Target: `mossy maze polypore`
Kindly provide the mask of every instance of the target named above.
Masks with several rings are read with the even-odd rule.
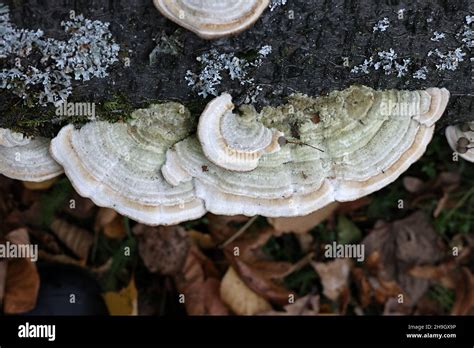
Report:
[[[111,208],[137,221],[152,225],[171,224],[201,217],[205,212],[203,202],[196,197],[192,183],[185,183],[175,186],[167,184],[160,171],[165,159],[165,153],[170,146],[189,135],[196,128],[188,110],[179,103],[166,103],[135,111],[132,115],[132,119],[126,123],[92,122],[77,130],[71,125],[64,127],[52,142],[51,151],[55,159],[64,166],[66,174],[80,195],[91,198],[97,205]]]
[[[336,91],[325,97],[313,98],[298,94],[291,96],[288,104],[277,107],[265,107],[259,114],[253,107],[246,105],[241,108],[242,115],[229,113],[233,106],[227,94],[210,103],[199,120],[198,134],[194,134],[196,130],[196,121],[185,107],[177,103],[166,103],[135,111],[130,121],[123,123],[91,122],[79,130],[70,125],[62,129],[51,145],[51,154],[64,168],[67,175],[80,194],[91,199],[100,206],[110,207],[135,220],[150,225],[173,224],[201,217],[207,212],[226,215],[262,215],[272,217],[305,215],[335,201],[350,201],[371,193],[391,183],[423,154],[432,137],[435,123],[441,116],[449,100],[449,92],[444,89],[431,88],[425,91],[376,91],[367,87],[352,87],[343,91]],[[250,157],[239,158],[235,169],[229,163],[231,156],[222,161],[219,152],[204,150],[213,144],[223,150],[222,146],[249,153]],[[275,145],[281,134],[285,134],[284,142]],[[207,123],[215,126],[204,129]],[[246,136],[246,130],[255,137]]]
[[[215,214],[232,215],[238,214],[276,217],[305,215],[334,201],[347,201],[354,200],[378,190],[392,182],[423,154],[433,135],[434,123],[441,117],[449,98],[449,92],[445,89],[432,88],[425,91],[376,91],[367,87],[352,87],[343,91],[336,91],[325,97],[313,98],[302,95],[293,95],[288,104],[276,108],[267,107],[254,116],[268,128],[275,128],[283,133],[295,136],[298,141],[285,144],[278,152],[262,155],[255,170],[247,172],[232,171],[217,165],[207,158],[197,137],[192,136],[174,145],[167,153],[167,161],[162,170],[170,183],[193,182],[197,196],[203,200],[207,210]]]
[[[19,180],[33,182],[40,182],[48,180],[60,175],[63,171],[60,165],[57,164],[49,154],[49,148],[50,142],[48,139],[39,137],[31,139],[23,136],[22,134],[13,132],[9,130],[0,128],[0,173],[8,177]]]

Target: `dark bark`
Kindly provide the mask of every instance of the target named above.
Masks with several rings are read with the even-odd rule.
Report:
[[[198,113],[207,101],[196,95],[184,79],[187,70],[198,71],[200,66],[195,57],[212,48],[225,52],[248,53],[270,44],[274,51],[254,73],[255,82],[265,87],[258,99],[258,106],[281,103],[285,97],[296,91],[312,95],[345,88],[352,84],[364,84],[374,88],[420,89],[433,86],[446,87],[452,92],[452,97],[446,114],[439,123],[440,129],[449,124],[474,119],[472,89],[471,52],[464,48],[467,55],[456,71],[435,71],[433,57],[427,58],[428,51],[438,48],[443,52],[462,46],[455,34],[465,25],[465,16],[473,13],[472,1],[425,0],[409,1],[388,0],[384,1],[332,0],[317,1],[293,0],[271,12],[267,10],[253,28],[235,37],[213,41],[202,40],[190,32],[183,30],[179,37],[183,44],[183,50],[178,56],[162,55],[154,66],[149,66],[149,55],[155,46],[154,39],[166,34],[171,36],[179,27],[165,18],[153,7],[152,0],[67,0],[55,1],[39,0],[3,0],[10,6],[12,21],[19,27],[44,30],[46,35],[58,38],[63,36],[59,21],[66,19],[71,9],[89,18],[112,22],[111,29],[117,42],[131,59],[131,67],[127,68],[120,62],[111,69],[109,78],[93,80],[75,87],[72,99],[100,103],[120,95],[125,96],[133,107],[144,106],[150,101],[163,100],[177,100],[193,106]],[[351,66],[359,64],[376,51],[393,49],[401,56],[411,58],[414,63],[407,76],[398,79],[395,75],[387,76],[380,70],[361,76],[350,73],[350,68],[342,66],[342,57],[349,57]],[[12,126],[20,119],[32,118],[37,111],[22,109],[12,114],[11,106],[18,101],[6,93],[2,93],[0,126]],[[247,90],[236,82],[225,78],[219,90],[231,92],[238,104]],[[389,17],[391,24],[388,30],[382,33],[373,33],[373,25],[384,17]],[[427,64],[430,69],[427,80],[416,80],[411,77],[415,69]],[[445,32],[447,38],[437,43],[430,40],[434,31]],[[50,134],[57,130],[58,125],[52,126],[41,127],[41,132]],[[405,8],[404,20],[397,19],[397,10]],[[289,11],[294,11],[294,19],[289,19]]]

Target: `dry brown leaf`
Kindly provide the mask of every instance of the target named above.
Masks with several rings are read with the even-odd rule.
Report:
[[[133,276],[128,286],[116,292],[107,292],[103,294],[103,297],[107,307],[110,315],[115,316],[123,316],[136,315],[137,311],[137,297],[138,295],[135,283]]]
[[[436,266],[432,265],[414,266],[409,270],[409,274],[414,277],[423,279],[432,280],[439,282],[444,286],[451,289],[455,289],[455,284],[452,277],[452,273],[455,268],[455,263],[452,261],[450,261]]]
[[[263,312],[268,311],[272,309],[271,305],[262,297],[247,287],[232,267],[230,266],[222,280],[220,288],[220,294],[222,301],[228,305],[235,314],[242,315],[252,315]]]
[[[188,234],[195,244],[201,249],[212,249],[216,247],[216,244],[210,234],[200,232],[192,229],[193,230],[188,230]]]
[[[239,230],[239,228],[247,222],[250,218],[246,216],[241,215],[231,216],[226,216],[216,215],[209,213],[206,216],[209,222],[208,227],[212,237],[217,244],[221,244],[226,241]]]
[[[470,315],[474,314],[474,276],[467,267],[463,267],[460,273],[456,277],[456,300],[453,306],[451,313],[453,315]]]
[[[102,231],[107,238],[119,240],[123,239],[126,235],[127,233],[125,225],[124,219],[122,216],[118,215],[112,221],[104,226]]]
[[[210,260],[206,256],[202,254],[196,246],[192,245],[189,250],[185,263],[181,271],[173,276],[179,293],[184,295],[186,311],[190,315],[227,315],[229,311],[219,296],[220,281],[218,272]]]
[[[224,250],[224,254],[240,277],[248,287],[261,296],[270,301],[283,305],[288,304],[289,296],[294,294],[282,286],[275,280],[281,280],[292,268],[292,264],[285,262],[271,262],[265,260],[265,255],[262,253],[261,248],[275,232],[272,228],[268,228],[253,235],[247,235],[243,238],[241,238],[226,246]],[[234,253],[238,250],[237,254]]]
[[[39,241],[40,245],[39,248],[41,249],[45,249],[50,252],[54,254],[62,254],[63,252],[62,248],[61,248],[56,240],[53,236],[52,234],[44,232],[44,231],[34,229],[30,229],[30,235]]]
[[[4,301],[4,312],[7,314],[19,314],[27,312],[33,309],[36,305],[37,297],[40,285],[40,281],[35,264],[29,259],[15,259],[7,261],[8,263]]]
[[[409,306],[414,305],[422,297],[429,287],[431,281],[414,277],[409,274],[409,269],[417,265],[433,265],[442,258],[444,247],[440,238],[431,225],[430,221],[423,212],[419,211],[414,213],[407,218],[389,223],[378,224],[362,242],[365,246],[366,255],[372,256],[375,251],[381,259],[376,263],[379,267],[378,276],[378,282],[384,281],[386,286],[382,286],[382,293],[394,291],[396,285],[389,283],[392,281],[399,285],[406,295],[405,304]]]
[[[302,233],[306,233],[319,224],[330,217],[334,213],[338,207],[340,203],[334,202],[306,216],[289,217],[267,218],[268,222],[273,226],[278,236],[279,235],[286,232]]]
[[[71,224],[66,221],[59,219],[54,219],[50,227],[56,236],[77,256],[81,259],[85,260],[93,243],[93,237],[87,230],[83,229]]]
[[[180,226],[162,226],[154,227],[138,224],[133,228],[133,232],[136,236],[138,241],[138,247],[140,255],[149,271],[153,273],[158,272],[162,274],[169,275],[175,274],[181,270],[187,257],[191,243],[188,235],[185,229]]]
[[[320,299],[319,295],[310,294],[296,300],[293,304],[289,304],[283,307],[284,311],[271,311],[260,313],[260,315],[283,316],[287,315],[290,316],[314,316],[320,314]]]
[[[372,295],[372,289],[370,285],[367,277],[363,269],[359,268],[354,268],[352,271],[353,278],[356,285],[358,289],[359,301],[360,305],[365,308],[371,303]]]
[[[444,192],[451,192],[457,189],[458,188],[461,181],[461,176],[459,172],[443,172],[441,173],[440,173],[437,179],[435,186],[440,187],[443,191]]]
[[[404,176],[403,179],[403,185],[406,191],[410,192],[411,193],[416,193],[421,192],[426,189],[426,185],[424,181],[418,178],[409,176]]]
[[[336,301],[343,292],[348,285],[348,279],[352,265],[351,261],[347,259],[338,259],[328,262],[313,262],[311,263],[314,268],[319,275],[323,286],[323,294],[328,298],[334,301]]]
[[[68,199],[64,209],[64,212],[78,219],[87,219],[92,218],[98,209],[98,207],[94,204],[92,200],[83,197],[78,194],[74,191],[70,199]]]
[[[119,215],[115,210],[108,208],[101,207],[98,212],[95,219],[94,230],[97,232],[102,231],[103,227],[113,222],[114,219]]]
[[[359,301],[362,308],[365,308],[370,305],[373,298],[378,304],[383,304],[401,294],[404,294],[402,290],[395,281],[387,280],[387,275],[383,265],[381,262],[381,257],[379,251],[375,251],[368,256],[363,268],[355,267],[352,271],[353,278],[358,289]]]
[[[47,190],[52,187],[57,180],[57,178],[53,178],[42,182],[32,182],[22,181],[23,185],[26,189],[36,191]]]

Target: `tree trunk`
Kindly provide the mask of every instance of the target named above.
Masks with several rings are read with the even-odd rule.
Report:
[[[470,0],[449,1],[443,0],[422,0],[405,4],[401,1],[353,0],[290,0],[287,4],[265,12],[254,27],[235,37],[211,41],[203,40],[166,19],[156,10],[152,0],[68,0],[55,1],[35,0],[3,0],[10,8],[11,21],[19,28],[43,29],[45,36],[61,39],[65,37],[59,22],[68,18],[70,9],[89,18],[111,23],[111,30],[117,43],[121,46],[121,61],[113,66],[108,77],[75,85],[70,101],[93,102],[100,104],[121,97],[133,108],[140,107],[152,101],[173,100],[181,101],[199,113],[209,99],[204,99],[193,90],[185,79],[187,70],[197,72],[201,69],[196,57],[214,48],[221,52],[235,52],[238,56],[249,57],[265,45],[272,46],[272,53],[265,58],[262,65],[251,72],[254,84],[242,85],[225,74],[218,89],[219,93],[226,91],[232,94],[236,103],[241,102],[255,84],[263,87],[256,100],[257,107],[280,104],[285,97],[294,92],[316,95],[356,84],[364,84],[374,88],[421,89],[434,86],[448,88],[452,96],[447,112],[439,124],[439,130],[446,125],[473,119],[471,52],[456,35],[466,24],[465,17],[471,13]],[[45,109],[18,107],[19,99],[0,89],[0,126],[15,126],[29,132],[53,135],[60,125],[46,122],[34,126],[38,129],[28,129]],[[395,73],[386,76],[381,69],[365,74],[353,74],[350,69],[380,51],[388,51],[392,48],[401,58],[411,58],[411,64],[405,77],[397,77]],[[455,71],[436,69],[437,55],[428,56],[428,52],[437,48],[443,53],[461,47],[466,56]],[[165,53],[157,55],[155,63],[150,64],[149,55],[164,35],[176,39],[181,48],[176,55]],[[374,25],[385,17],[389,18],[390,24],[386,31],[373,32]],[[413,79],[412,74],[424,65],[428,68],[427,79]],[[438,42],[431,40],[436,30],[447,35]],[[130,68],[124,65],[126,57],[130,59]],[[403,8],[403,19],[397,17]]]

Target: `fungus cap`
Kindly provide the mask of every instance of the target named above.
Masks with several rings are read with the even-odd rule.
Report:
[[[474,162],[474,122],[468,122],[463,127],[458,125],[454,126],[448,126],[445,132],[447,140],[452,149],[458,153],[460,157],[470,162]],[[464,139],[465,144],[461,143]]]
[[[178,103],[166,103],[135,111],[132,115],[132,120],[125,123],[112,124],[100,121],[87,124],[80,129],[76,129],[71,125],[64,127],[52,142],[51,151],[55,159],[64,166],[65,172],[80,195],[92,199],[97,205],[114,209],[121,214],[148,225],[169,225],[201,217],[205,212],[202,201],[195,196],[193,185],[189,182],[174,186],[167,183],[163,177],[160,170],[165,158],[165,151],[176,142],[187,136],[194,126],[188,110]]]
[[[7,129],[0,129],[0,173],[8,177],[19,180],[31,182],[41,182],[46,181],[60,175],[63,171],[61,166],[50,156],[49,151],[50,140],[41,137],[29,138],[20,133],[17,133]]]
[[[269,6],[269,0],[154,0],[154,4],[163,15],[183,27],[195,33],[199,36],[205,39],[213,39],[225,36],[236,34],[246,29],[256,22],[263,12]]]
[[[353,86],[345,90],[333,92],[324,97],[313,98],[298,94],[291,97],[288,104],[277,107],[265,107],[258,116],[259,121],[267,127],[273,127],[285,134],[290,134],[296,124],[298,141],[282,145],[280,151],[262,155],[256,168],[247,172],[231,171],[208,158],[199,140],[192,136],[176,144],[167,152],[167,161],[162,170],[180,174],[170,179],[169,183],[194,182],[197,196],[204,201],[207,209],[214,214],[233,215],[238,214],[276,217],[306,215],[335,201],[349,201],[357,199],[380,189],[392,182],[423,154],[433,135],[435,121],[441,117],[449,98],[449,92],[445,89],[429,89],[425,91],[378,91],[362,86]]]
[[[234,106],[232,102],[232,98],[229,94],[225,93],[211,101],[207,106],[199,119],[198,132],[198,137],[205,155],[212,162],[218,166],[229,170],[238,171],[250,171],[254,169],[258,166],[259,159],[265,154],[275,152],[280,150],[280,146],[278,140],[284,134],[278,131],[269,129],[256,120],[257,113],[253,107],[246,105],[241,108],[243,115],[239,116],[233,113]]]

